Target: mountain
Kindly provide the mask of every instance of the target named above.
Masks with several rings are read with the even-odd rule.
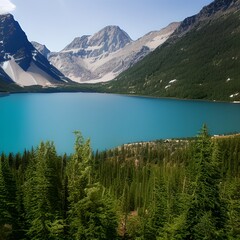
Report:
[[[236,101],[240,101],[240,0],[216,0],[205,7],[196,15],[186,18],[175,31],[167,41],[139,62],[121,74],[112,81],[104,84],[103,91],[119,93],[144,95],[162,97],[169,97],[216,100]]]
[[[92,36],[87,36],[87,35],[79,38],[75,38],[72,43],[71,43],[62,50],[64,51],[68,51],[77,50],[81,52],[82,56],[89,57],[97,57],[102,54],[105,53],[110,53],[122,48],[127,44],[132,41],[128,34],[117,26],[107,26]]]
[[[48,54],[50,53],[50,50],[44,45],[34,41],[31,41],[31,43],[37,51],[41,53],[45,58],[48,58]]]
[[[109,81],[134,64],[143,58],[166,40],[173,32],[180,23],[174,23],[159,31],[155,31],[150,33],[135,41],[130,38],[127,33],[117,26],[107,26],[92,36],[87,35],[76,38],[67,46],[61,51],[57,53],[51,53],[49,56],[49,61],[69,78],[77,82],[87,82],[89,83]]]
[[[28,40],[26,35],[21,28],[17,21],[16,22],[11,14],[6,14],[4,15],[0,15],[0,64],[1,86],[10,83],[14,83],[20,86],[29,86],[33,85],[50,86],[55,86],[59,84],[62,84],[68,81],[61,72],[51,65],[47,59],[39,52],[38,52]]]

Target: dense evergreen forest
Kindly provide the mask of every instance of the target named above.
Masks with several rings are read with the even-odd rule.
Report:
[[[149,240],[206,239],[240,239],[240,136],[211,138],[205,125],[197,138],[124,145],[116,149],[93,153],[90,146],[90,140],[84,140],[80,133],[76,132],[75,152],[70,156],[57,154],[54,144],[50,142],[42,143],[35,149],[18,154],[1,155],[0,166],[0,240],[9,239],[53,240],[70,239],[88,240],[143,239]]]

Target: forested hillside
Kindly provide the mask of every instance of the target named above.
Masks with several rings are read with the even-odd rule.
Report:
[[[165,43],[134,66],[121,74],[115,80],[104,85],[106,91],[117,93],[133,94],[163,97],[169,97],[216,100],[235,101],[240,100],[240,27],[240,0],[216,0],[204,9],[199,14],[185,19],[180,26],[175,32]]]
[[[193,139],[161,141],[150,143],[129,144],[112,150],[92,153],[89,140],[85,141],[80,134],[76,133],[75,153],[71,156],[58,156],[53,143],[41,143],[38,148],[19,154],[1,155],[0,168],[0,239],[44,239],[66,239],[97,239],[101,240],[120,239],[172,239],[223,239],[240,239],[240,137],[216,138],[209,137],[205,125],[197,138]]]

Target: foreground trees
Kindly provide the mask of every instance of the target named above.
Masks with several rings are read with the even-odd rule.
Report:
[[[183,232],[181,239],[194,239],[198,240],[205,239],[227,239],[227,230],[226,226],[227,222],[227,216],[226,205],[224,201],[220,196],[220,183],[221,177],[220,173],[219,156],[218,146],[216,142],[212,142],[208,134],[206,126],[204,126],[197,140],[195,148],[194,157],[197,169],[195,180],[193,183],[195,185],[189,207],[186,212],[185,217],[186,218],[181,230]]]
[[[196,139],[186,140],[172,140],[167,142],[145,143],[133,145],[126,145],[116,149],[103,152],[92,153],[89,140],[85,141],[80,133],[76,132],[75,150],[72,156],[58,156],[52,142],[41,143],[38,148],[20,155],[1,155],[0,164],[0,240],[9,239],[70,239],[108,240],[127,239],[167,240],[182,239],[240,239],[240,197],[239,193],[240,185],[240,137],[214,139],[209,136],[205,125]]]
[[[63,232],[64,227],[63,222],[63,212],[62,207],[63,197],[62,192],[63,186],[61,173],[62,165],[61,159],[56,155],[56,151],[54,145],[48,142],[45,144],[41,143],[30,160],[26,172],[26,179],[23,186],[24,204],[28,229],[27,234],[31,239],[61,239],[61,235]]]
[[[117,233],[116,231],[117,227],[117,219],[113,209],[112,203],[104,195],[104,188],[98,183],[93,181],[93,172],[91,164],[91,153],[90,142],[88,139],[85,143],[81,134],[77,131],[76,135],[75,152],[69,161],[67,168],[68,187],[69,191],[68,198],[69,203],[68,220],[70,231],[70,235],[75,239],[97,239],[101,240],[108,239],[116,239]]]

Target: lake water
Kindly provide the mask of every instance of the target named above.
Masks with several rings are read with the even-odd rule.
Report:
[[[32,146],[36,146],[42,141],[50,140],[55,142],[59,154],[65,152],[70,153],[73,151],[74,139],[73,131],[80,130],[86,138],[91,138],[92,147],[95,151],[97,149],[102,150],[110,148],[126,143],[132,142],[171,138],[195,136],[204,123],[207,124],[211,134],[219,134],[236,132],[240,132],[240,104],[222,103],[160,99],[145,98],[106,94],[84,93],[56,93],[52,94],[15,94],[5,97],[0,97],[0,151],[8,152],[22,152],[25,148],[30,150]]]

